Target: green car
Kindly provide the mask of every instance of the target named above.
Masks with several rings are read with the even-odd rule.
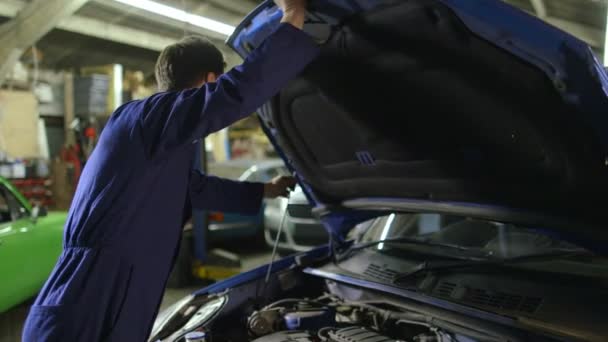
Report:
[[[34,296],[40,289],[50,273],[62,249],[63,228],[67,216],[66,212],[53,212],[47,213],[43,208],[32,207],[19,191],[9,182],[5,179],[0,177],[0,313]]]

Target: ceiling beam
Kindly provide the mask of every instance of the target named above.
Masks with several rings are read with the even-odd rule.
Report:
[[[247,15],[250,11],[254,9],[256,5],[249,1],[237,0],[206,0],[216,6],[232,12],[237,15],[242,16]]]
[[[545,5],[544,0],[530,0],[532,7],[533,7],[536,14],[539,18],[543,18],[547,17],[547,10]]]
[[[604,66],[608,67],[608,5],[606,8],[606,27],[604,30]]]
[[[67,31],[85,35],[137,47],[156,51],[160,51],[166,46],[175,42],[175,38],[164,37],[140,30],[134,29],[119,25],[111,24],[101,20],[78,16],[72,16],[69,20],[65,20],[58,25],[57,28]]]
[[[21,8],[16,12],[12,20],[0,26],[0,85],[4,80],[20,57],[26,49],[34,44],[42,37],[56,26],[60,22],[65,18],[70,16],[89,0],[34,0]]]
[[[577,22],[570,20],[555,17],[547,11],[545,0],[529,0],[534,10],[533,12],[523,9],[523,10],[532,15],[534,15],[554,26],[576,37],[596,49],[603,49],[605,38],[604,31],[583,23]],[[517,3],[510,0],[504,0],[517,8]]]
[[[227,65],[232,66],[236,65],[242,61],[240,57],[225,45],[226,36],[218,33],[188,24],[153,13],[141,11],[136,8],[118,2],[105,0],[92,0],[91,5],[102,6],[106,8],[122,14],[127,14],[127,16],[122,15],[121,19],[114,23],[116,27],[125,28],[129,28],[118,24],[128,19],[129,16],[138,17],[150,22],[150,26],[155,25],[172,29],[183,33],[183,35],[195,34],[204,36],[210,39],[222,52],[226,59]],[[226,15],[226,13],[218,13],[216,14]],[[153,36],[159,36],[154,33]],[[173,38],[173,41],[177,40]],[[152,50],[163,50],[154,49]]]
[[[605,37],[605,33],[603,31],[590,26],[575,22],[571,21],[548,16],[549,17],[541,18],[550,24],[562,30],[567,32],[581,40],[585,42],[592,47],[600,49],[604,46]]]
[[[139,18],[162,26],[188,33],[194,33],[204,35],[210,39],[222,42],[226,40],[226,35],[202,28],[155,13],[139,9],[121,2],[105,0],[93,0],[94,5],[103,7],[121,14],[126,13],[130,16]],[[229,14],[227,15],[231,16],[233,15]]]
[[[162,37],[142,30],[134,29],[114,24],[109,23],[105,21],[77,15],[73,15],[58,22],[55,27],[62,30],[94,37],[129,45],[151,50],[160,51],[165,46],[175,42],[175,38]],[[20,3],[15,1],[2,1],[0,4],[0,16],[12,17],[19,11]]]
[[[62,20],[56,25],[57,29],[102,39],[118,43],[145,49],[155,51],[160,51],[165,47],[177,41],[180,37],[167,37],[152,33],[146,30],[135,29],[93,18],[77,15],[73,15]],[[10,17],[14,17],[22,6],[19,1],[3,0],[0,3],[0,16]],[[227,64],[231,66],[237,64],[240,60],[235,53],[230,50],[223,44],[217,44],[218,48],[223,52],[227,60]]]

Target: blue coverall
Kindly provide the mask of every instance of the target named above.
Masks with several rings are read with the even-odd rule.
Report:
[[[150,333],[179,244],[185,203],[188,196],[193,207],[209,210],[236,211],[253,214],[259,210],[263,193],[261,184],[233,182],[206,176],[192,170],[196,143],[200,138],[217,131],[249,115],[275,94],[317,56],[319,49],[307,34],[288,24],[281,24],[276,31],[239,66],[200,88],[156,94],[144,100],[127,103],[116,110],[107,124],[93,153],[87,163],[77,188],[65,227],[64,248],[54,269],[31,309],[24,328],[23,337],[24,342],[56,341],[69,342],[119,341],[124,342],[145,341]]]

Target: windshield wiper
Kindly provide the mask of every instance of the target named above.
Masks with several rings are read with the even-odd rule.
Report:
[[[405,237],[400,237],[396,238],[392,238],[368,242],[354,245],[342,254],[337,257],[337,262],[344,260],[354,252],[371,247],[376,245],[400,243],[434,247],[438,247],[446,249],[457,250],[463,252],[472,252],[479,253],[479,249],[469,248],[454,244],[440,243]],[[459,259],[463,259],[469,261],[481,260],[479,257],[469,257],[458,257]],[[490,255],[486,253],[481,255],[482,259]]]
[[[407,272],[395,275],[391,283],[398,284],[405,280],[410,279],[424,272],[443,270],[449,270],[461,268],[493,266],[507,266],[522,263],[538,261],[553,260],[559,258],[568,258],[582,256],[593,256],[593,253],[583,250],[576,250],[569,249],[565,250],[554,250],[550,252],[544,253],[531,254],[508,258],[498,259],[458,260],[448,260],[432,262],[423,262]]]

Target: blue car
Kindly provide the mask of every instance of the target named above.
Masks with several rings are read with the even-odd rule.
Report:
[[[589,47],[575,38],[498,0],[320,0],[311,2],[305,29],[322,44],[322,55],[259,112],[266,132],[298,180],[329,234],[329,244],[267,265],[199,290],[163,312],[156,321],[150,341],[184,341],[186,334],[198,333],[213,341],[460,341],[607,341],[608,329],[608,237],[605,212],[608,190],[608,75]],[[244,58],[278,25],[280,14],[271,0],[265,2],[245,19],[228,42]]]

